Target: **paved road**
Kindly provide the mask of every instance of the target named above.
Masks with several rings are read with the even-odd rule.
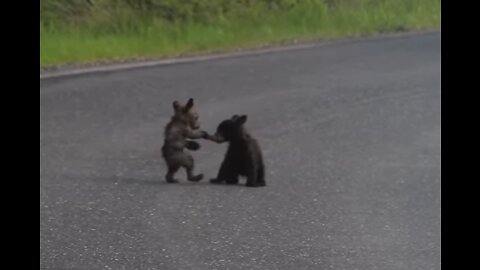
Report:
[[[441,147],[440,32],[415,36],[326,45],[310,49],[243,57],[42,80],[40,92],[40,265],[42,269],[348,269],[381,270],[396,269],[415,270],[440,269],[440,153]],[[249,114],[247,126],[263,147],[266,165],[267,188],[252,188],[187,182],[182,172],[180,184],[165,184],[164,177],[166,167],[161,159],[162,131],[172,112],[171,104],[174,99],[185,100],[195,97],[204,130],[213,131],[220,120],[235,114]],[[203,141],[201,150],[195,154],[197,169],[208,177],[214,177],[227,147]]]

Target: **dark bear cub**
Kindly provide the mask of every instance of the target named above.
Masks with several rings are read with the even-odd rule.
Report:
[[[246,115],[239,116],[235,115],[230,119],[224,120],[219,125],[214,136],[209,135],[205,138],[218,143],[229,142],[229,146],[224,159],[219,170],[217,178],[209,180],[212,183],[217,183],[238,184],[239,176],[245,176],[247,179],[246,186],[253,187],[265,186],[264,165],[261,150],[256,140],[245,130],[244,125],[247,119]]]

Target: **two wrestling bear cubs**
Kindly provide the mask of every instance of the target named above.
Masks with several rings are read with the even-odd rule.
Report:
[[[194,102],[191,97],[185,106],[181,105],[178,101],[173,102],[174,114],[165,128],[164,138],[164,144],[162,148],[162,155],[166,162],[168,169],[166,176],[166,181],[170,183],[179,182],[174,177],[175,173],[181,168],[185,168],[188,181],[199,181],[203,178],[202,174],[194,175],[194,162],[193,158],[184,148],[195,151],[199,149],[200,145],[192,140],[203,138],[218,143],[228,142],[229,146],[216,178],[209,181],[212,183],[218,183],[237,184],[239,180],[239,176],[243,176],[247,178],[246,186],[251,187],[265,186],[264,167],[261,150],[256,140],[248,133],[244,127],[247,117],[246,115],[239,116],[235,115],[229,119],[222,121],[217,128],[216,133],[212,135],[200,130],[198,119],[198,115],[193,108]]]

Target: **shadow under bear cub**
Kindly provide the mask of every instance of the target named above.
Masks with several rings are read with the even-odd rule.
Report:
[[[246,115],[239,116],[235,114],[232,118],[222,121],[217,128],[215,135],[208,135],[206,139],[219,143],[228,142],[229,144],[227,152],[219,170],[217,178],[209,180],[212,183],[217,183],[238,184],[239,176],[245,176],[247,179],[246,186],[253,187],[265,186],[264,164],[260,148],[256,140],[245,130],[244,125],[247,119]]]

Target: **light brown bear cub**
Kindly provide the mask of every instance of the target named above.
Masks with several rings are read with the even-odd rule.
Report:
[[[205,138],[209,135],[205,132],[200,130],[199,117],[193,107],[194,103],[193,99],[191,97],[185,106],[183,106],[177,101],[173,101],[174,114],[168,124],[166,125],[164,133],[164,144],[162,148],[162,155],[165,160],[168,167],[168,171],[166,175],[166,181],[169,183],[175,183],[179,181],[174,178],[175,173],[182,167],[186,169],[187,177],[188,181],[199,181],[203,178],[203,174],[194,175],[194,159],[184,148],[195,151],[199,149],[200,145],[191,139]]]

